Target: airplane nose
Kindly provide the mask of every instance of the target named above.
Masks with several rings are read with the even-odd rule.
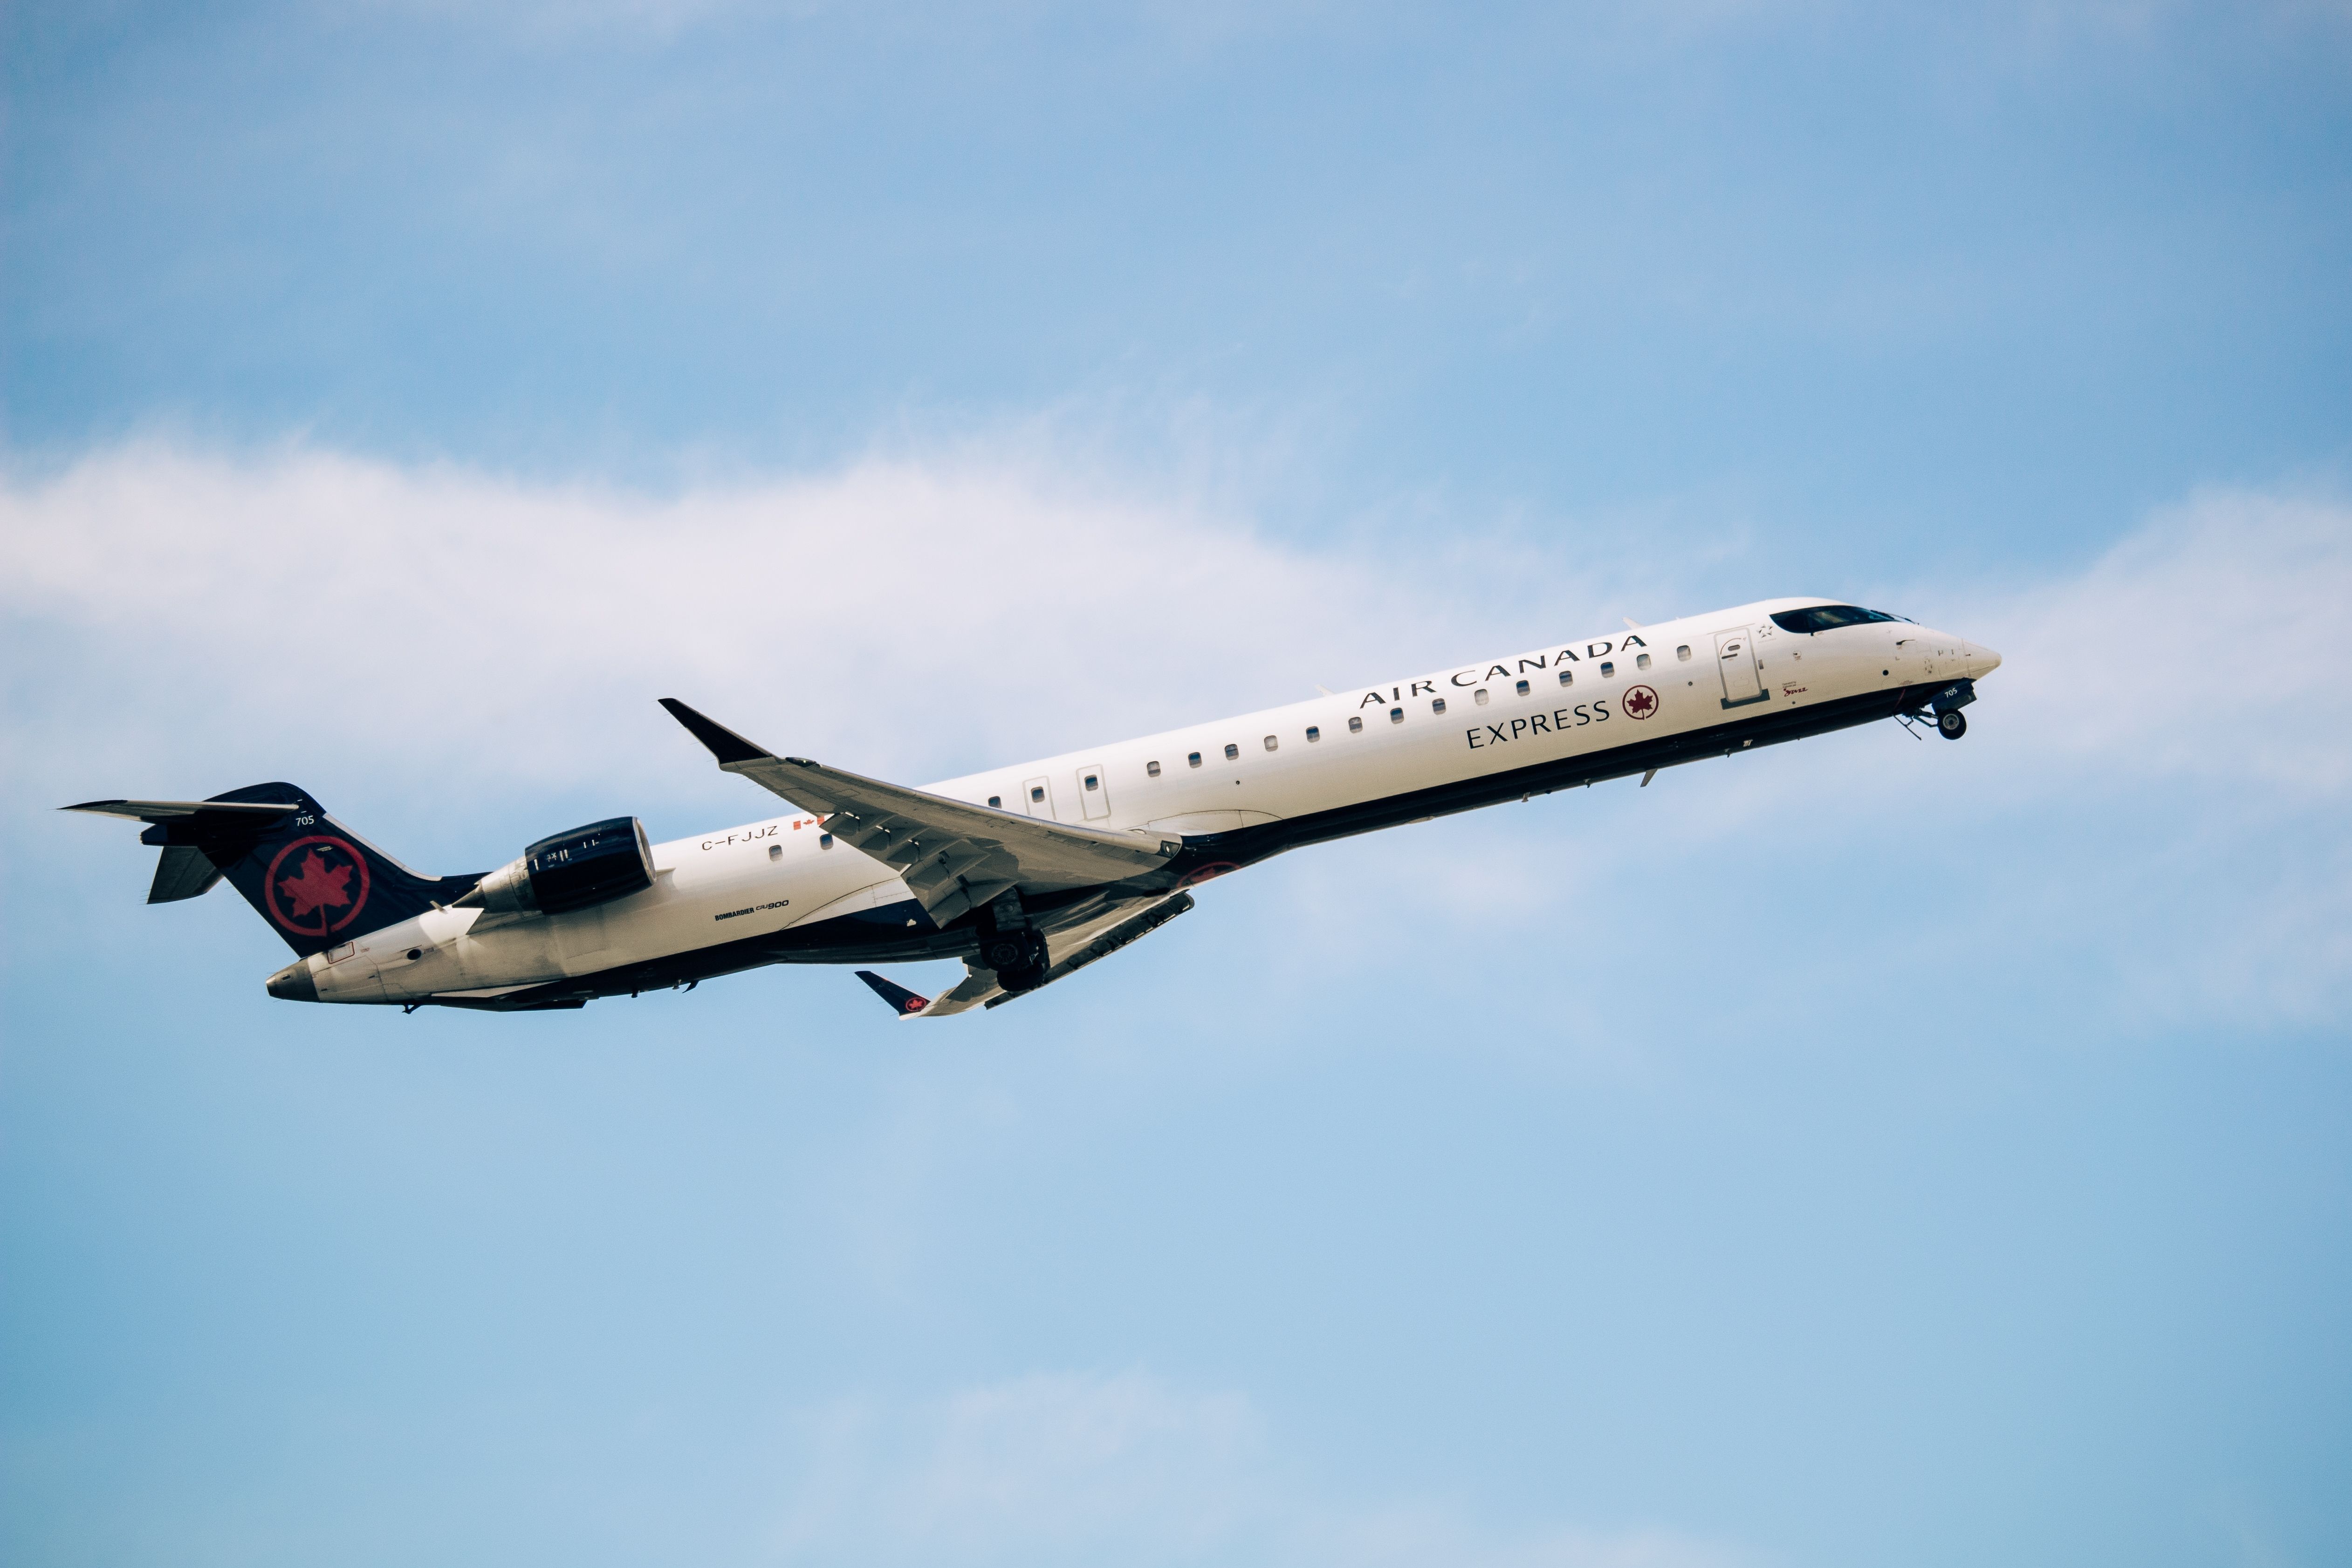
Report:
[[[1970,643],[1967,644],[1966,658],[1967,668],[1971,678],[1983,676],[2000,666],[2003,661],[1999,653],[1982,645]]]

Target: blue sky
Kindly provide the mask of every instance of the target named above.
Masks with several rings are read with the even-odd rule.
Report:
[[[0,643],[6,651],[0,1111],[0,1554],[11,1563],[1456,1563],[1590,1568],[1914,1563],[2322,1564],[2352,1555],[2352,703],[2333,653],[2352,580],[2352,24],[2339,6],[1685,5],[1643,8],[760,6],[15,6],[5,20],[6,244],[0,267]],[[901,1029],[844,972],[778,970],[551,1019],[384,1015],[271,1003],[275,939],[226,897],[144,910],[147,852],[56,804],[290,778],[414,864],[472,870],[572,821],[631,810],[662,837],[763,813],[652,705],[678,695],[772,745],[914,780],[1640,621],[1787,591],[1849,596],[1958,630],[2006,653],[1958,747],[1882,728],[1299,853],[1206,889],[1200,912],[1065,987],[978,1019]]]

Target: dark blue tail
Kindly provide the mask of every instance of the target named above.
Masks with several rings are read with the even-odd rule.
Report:
[[[286,782],[255,785],[208,799],[215,801],[287,803],[289,811],[278,817],[204,812],[158,822],[142,834],[142,842],[164,847],[167,863],[177,857],[201,878],[204,867],[193,864],[192,850],[233,885],[299,956],[307,956],[415,916],[437,904],[446,904],[474,886],[480,874],[430,879],[410,871],[332,819],[304,791]]]

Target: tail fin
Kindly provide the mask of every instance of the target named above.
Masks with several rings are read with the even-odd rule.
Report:
[[[404,920],[461,894],[479,881],[479,874],[432,879],[412,872],[330,817],[307,793],[286,782],[274,782],[245,788],[203,801],[108,800],[67,809],[138,819],[150,824],[141,841],[163,849],[149,903],[199,896],[225,876],[299,956],[307,956]]]

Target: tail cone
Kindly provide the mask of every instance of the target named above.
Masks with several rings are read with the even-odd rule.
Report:
[[[307,958],[297,960],[270,977],[266,984],[269,995],[279,999],[316,1002],[319,998],[315,979]]]

